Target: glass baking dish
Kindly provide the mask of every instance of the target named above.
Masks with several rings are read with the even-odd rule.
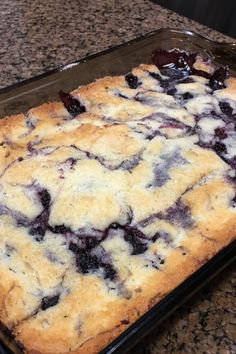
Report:
[[[135,66],[141,63],[150,63],[152,51],[157,48],[170,49],[177,48],[199,53],[206,57],[210,57],[217,64],[229,66],[232,75],[236,75],[236,44],[220,43],[214,42],[195,33],[189,31],[172,29],[159,29],[142,37],[92,56],[87,57],[31,79],[0,90],[0,117],[25,112],[30,108],[52,100],[58,100],[58,90],[70,91],[81,85],[86,84],[98,78],[108,75],[114,75],[127,73]],[[125,353],[157,325],[178,307],[191,295],[195,292],[210,279],[229,264],[236,259],[236,241],[234,241],[210,260],[196,272],[192,275],[126,330],[106,348],[100,354]],[[10,332],[0,326],[0,354],[4,354],[12,352],[18,354],[22,352],[11,336]]]

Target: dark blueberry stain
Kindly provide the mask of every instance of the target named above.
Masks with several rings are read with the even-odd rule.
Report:
[[[170,169],[165,169],[165,166],[162,166],[165,164],[160,164],[159,166],[157,165],[154,169],[154,176],[155,176],[153,180],[150,184],[147,185],[148,188],[153,187],[161,187],[166,184],[169,179],[170,181],[170,177],[168,172],[169,170]]]
[[[189,228],[193,226],[193,222],[190,207],[186,205],[182,202],[181,201],[177,201],[176,205],[167,209],[167,210],[164,214],[160,213],[160,217],[166,220],[171,222],[171,223],[179,225],[185,228]]]
[[[193,226],[193,222],[191,214],[191,210],[189,206],[185,205],[182,201],[179,200],[175,205],[167,209],[165,213],[160,213],[160,218],[169,221],[174,224],[180,225],[184,228],[189,228]]]
[[[170,245],[173,241],[171,235],[168,233],[164,231],[159,231],[153,236],[152,240],[156,240],[155,241],[159,239],[163,240],[166,244]]]
[[[149,74],[150,76],[158,81],[159,81],[161,87],[165,90],[169,89],[170,83],[171,81],[167,79],[162,79],[161,75],[157,73],[153,72],[149,72]]]
[[[26,125],[28,129],[30,129],[31,132],[34,128],[35,130],[35,125],[31,122],[33,121],[29,119],[27,120],[26,121]]]
[[[175,95],[177,91],[176,89],[176,85],[182,83],[191,83],[195,82],[193,78],[188,77],[188,75],[192,73],[193,70],[189,68],[189,70],[188,71],[180,70],[177,67],[173,66],[174,67],[165,68],[161,68],[161,74],[169,78],[162,78],[162,76],[158,73],[153,72],[149,72],[149,75],[155,79],[158,80],[160,85],[163,89],[166,94],[171,95]],[[188,96],[192,94],[188,93],[185,98],[186,99],[192,98],[193,97]]]
[[[227,149],[225,144],[221,142],[218,141],[214,144],[213,148],[216,153],[221,156],[222,154],[226,154],[227,153]]]
[[[16,222],[17,226],[19,226],[28,227],[28,226],[30,222],[29,218],[27,217],[23,214],[22,213],[9,208],[7,206],[0,204],[0,215],[8,215],[12,217]]]
[[[153,72],[149,72],[149,75],[153,78],[159,81],[161,81],[162,79],[161,75],[159,73]],[[163,80],[165,81],[166,81],[168,80]]]
[[[119,166],[119,168],[129,171],[133,170],[136,166],[138,166],[140,162],[142,159],[141,153],[140,153],[136,155],[134,155],[131,159],[127,160],[124,160]]]
[[[193,97],[193,95],[191,93],[187,92],[183,94],[184,101],[185,100],[192,99]]]
[[[78,253],[80,249],[79,248],[77,244],[73,242],[70,242],[69,245],[69,250],[76,254],[77,253]]]
[[[139,224],[143,227],[147,226],[151,224],[157,220],[165,220],[171,223],[171,224],[178,225],[184,228],[188,229],[194,226],[194,222],[192,218],[191,211],[190,207],[184,203],[179,199],[178,199],[175,204],[164,211],[153,214],[148,217],[140,222]]]
[[[209,85],[212,89],[213,91],[216,90],[222,89],[226,87],[225,85],[225,81],[228,76],[228,72],[227,68],[219,67],[221,68],[216,69],[214,73],[212,75],[209,80]]]
[[[21,162],[23,161],[23,157],[18,157],[18,161]]]
[[[32,154],[36,154],[37,152],[37,150],[33,147],[33,143],[31,142],[30,141],[27,145],[27,147],[28,151]]]
[[[236,170],[236,156],[235,156],[228,161],[228,162],[232,168]],[[235,179],[236,181],[236,176]]]
[[[180,150],[174,150],[176,151],[170,153],[166,153],[160,156],[160,157],[163,161],[164,162],[157,163],[154,168],[153,173],[154,171],[154,178],[151,183],[147,185],[148,188],[153,187],[160,187],[162,186],[170,179],[169,172],[170,169],[176,166],[180,166],[189,163],[186,159],[182,157],[179,151]]]
[[[144,253],[148,248],[148,243],[146,239],[146,236],[136,227],[127,225],[125,226],[124,227],[124,240],[131,244],[132,248],[133,248],[131,253],[132,255],[136,255]]]
[[[73,247],[79,250],[79,249],[84,250],[90,250],[98,245],[108,236],[109,230],[108,228],[102,231],[94,229],[91,229],[87,230],[84,228],[79,229],[75,231],[73,231],[70,227],[66,226],[63,224],[59,225],[55,225],[55,226],[48,225],[48,229],[53,233],[57,234],[61,234],[67,237],[68,235],[72,236],[77,239],[77,244],[71,243],[71,247]]]
[[[212,142],[207,142],[207,143],[201,140],[201,136],[199,134],[199,142],[196,144],[199,145],[201,147],[205,149],[209,149],[213,150],[213,147]]]
[[[29,227],[29,234],[33,236],[35,236],[36,241],[40,242],[41,241],[42,241],[48,228],[48,222],[50,213],[50,209],[51,197],[47,189],[37,187],[37,195],[44,209],[43,210],[35,219],[29,222],[27,226]]]
[[[79,243],[81,248],[84,249],[88,250],[92,249],[100,244],[103,239],[104,238],[98,238],[89,236],[85,236],[85,237],[79,239]]]
[[[42,298],[41,307],[41,308],[43,311],[58,304],[60,296],[61,295],[55,295],[53,296],[49,296]]]
[[[219,127],[215,129],[215,136],[219,138],[221,140],[225,139],[229,136],[228,135],[226,132],[224,127]]]
[[[40,199],[40,201],[42,205],[45,209],[48,209],[50,205],[51,199],[51,197],[47,189],[41,189],[38,193],[38,195]]]
[[[95,155],[88,151],[84,151],[82,150],[80,151],[84,152],[88,159],[93,159],[99,162],[101,165],[110,170],[113,171],[113,170],[122,169],[130,171],[137,166],[142,159],[142,151],[141,151],[134,155],[129,158],[130,159],[124,160],[119,164],[115,164],[108,160],[102,156],[99,156]],[[71,146],[77,148],[73,145],[71,145]]]
[[[89,273],[90,270],[97,270],[99,267],[100,266],[98,257],[95,255],[91,255],[90,251],[88,250],[82,250],[78,249],[77,252],[76,258],[76,262],[77,266],[82,273]]]
[[[172,88],[172,89],[167,90],[166,94],[169,95],[174,96],[176,93],[177,92],[176,88]]]
[[[157,260],[160,265],[163,265],[165,262],[165,257],[163,255],[157,254]]]
[[[162,260],[161,258],[160,263],[162,266],[165,262],[165,260],[163,259]]]
[[[222,101],[220,101],[219,104],[221,111],[225,114],[231,116],[233,112],[233,109],[228,102]]]
[[[63,92],[65,91],[60,90],[59,93],[60,98],[62,102],[67,110],[72,116],[73,117],[75,117],[80,114],[85,112],[86,110],[85,106],[81,104],[79,100],[68,93]]]
[[[129,99],[129,98],[121,93],[118,93],[118,95],[120,98]]]
[[[76,259],[76,263],[78,270],[79,271],[84,274],[92,273],[99,269],[103,271],[103,274],[105,279],[109,279],[113,281],[117,277],[117,273],[109,257],[105,252],[104,250],[100,252],[95,253],[96,249],[82,249],[76,244],[72,242],[70,242],[69,246],[69,250],[71,250],[75,255]]]
[[[106,279],[115,280],[117,276],[117,271],[116,271],[111,263],[105,263],[101,266],[103,266],[104,274],[105,272],[104,277]]]
[[[152,97],[146,95],[142,92],[138,92],[134,97],[134,100],[141,103],[146,104],[150,104],[150,105],[154,102],[155,104],[155,102]]]
[[[73,169],[76,164],[77,164],[77,160],[74,158],[71,157],[69,158],[64,162],[69,163],[70,167],[68,168]]]
[[[140,83],[138,77],[134,75],[131,73],[130,73],[126,75],[125,78],[126,81],[131,89],[137,89],[137,87],[141,85],[141,81]]]
[[[231,202],[231,205],[234,209],[236,206],[236,195],[235,195]]]
[[[145,265],[146,267],[150,266],[158,270],[159,270],[159,265],[160,265],[158,261],[152,260],[151,259],[150,263]]]
[[[234,115],[231,116],[224,113],[220,116],[214,113],[216,112],[212,112],[204,117],[210,116],[208,117],[215,119],[219,119],[221,122],[224,121],[225,125],[224,127],[217,127],[214,132],[216,134],[207,134],[203,132],[200,128],[196,127],[195,130],[199,138],[198,145],[203,148],[211,149],[225,162],[231,166],[232,168],[236,168],[236,161],[235,156],[233,157],[227,156],[227,152],[228,153],[226,144],[222,141],[228,137],[232,137],[232,140],[236,140],[234,138],[235,133],[234,130]]]
[[[108,228],[108,229],[112,229],[116,230],[123,227],[123,225],[122,227],[119,223],[115,223],[115,222],[111,224],[110,224]]]
[[[166,69],[164,72],[162,69],[161,73],[167,75],[168,73],[168,78],[162,78],[160,74],[158,73],[153,72],[149,72],[149,74],[150,76],[158,81],[160,85],[163,89],[166,94],[174,96],[176,92],[177,91],[175,87],[178,82],[178,80],[183,78],[183,73],[181,72],[179,72],[173,69]]]
[[[124,319],[120,321],[122,322],[121,323],[125,325],[129,324],[130,323],[129,320]]]
[[[151,215],[144,219],[140,222],[138,223],[143,227],[145,227],[151,224],[157,220],[159,215],[159,213],[154,213],[156,214],[151,214]],[[155,243],[155,239],[154,237],[154,241]]]
[[[160,238],[160,233],[158,232],[156,232],[152,238],[152,241],[154,242],[158,241],[156,240]]]
[[[151,140],[158,136],[161,136],[162,135],[160,131],[158,130],[152,130],[151,132],[145,135],[145,137],[147,140]]]
[[[62,225],[49,226],[49,230],[54,233],[57,234],[62,234],[73,233],[72,229],[70,227],[63,225],[65,224],[60,224]]]
[[[49,210],[47,209],[45,209],[31,222],[29,226],[30,226],[29,233],[30,235],[35,236],[36,241],[40,242],[41,241],[43,240],[45,234],[48,227],[49,214]]]
[[[234,187],[236,184],[236,171],[234,171],[234,169],[230,170],[229,172],[226,176],[226,177],[229,182],[229,183],[233,184]]]
[[[136,255],[141,254],[146,252],[148,248],[148,244],[151,242],[155,242],[155,238],[151,238],[151,239],[147,238],[145,234],[139,229],[138,230],[137,226],[132,226],[128,223],[124,225],[122,225],[117,223],[113,223],[108,227],[111,229],[116,229],[114,230],[120,229],[124,231],[124,240],[129,243],[132,247],[132,250],[131,255]]]
[[[185,133],[185,135],[189,135],[194,133],[194,129],[190,126],[186,125],[183,123],[175,119],[170,117],[167,115],[163,113],[155,113],[151,115],[146,117],[145,117],[139,121],[141,125],[146,127],[148,131],[145,136],[146,139],[151,140],[155,137],[159,135],[160,136],[166,136],[166,132],[161,130],[166,128],[177,129],[182,130],[182,133]],[[158,129],[153,129],[151,125],[152,121],[157,121],[161,124],[160,125]],[[168,138],[168,133],[167,136]]]

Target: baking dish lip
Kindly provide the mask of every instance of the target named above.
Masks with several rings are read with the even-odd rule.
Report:
[[[65,91],[70,91],[97,79],[106,76],[111,76],[124,74],[131,70],[134,66],[138,66],[141,62],[146,63],[151,63],[151,55],[153,50],[157,48],[171,49],[176,48],[200,54],[217,65],[221,65],[228,66],[232,76],[236,76],[236,43],[216,42],[190,30],[169,28],[162,28],[147,33],[142,36],[92,55],[77,60],[47,72],[31,78],[0,89],[0,118],[8,116],[27,112],[30,108],[35,107],[46,102],[58,100],[58,91],[62,89]]]
[[[185,35],[190,38],[195,38],[210,44],[212,46],[219,48],[219,47],[225,52],[236,57],[236,42],[228,43],[230,42],[221,42],[215,41],[200,34],[196,32],[189,30],[180,29],[172,28],[161,28],[156,30],[149,32],[143,35],[120,44],[109,48],[91,55],[83,57],[79,59],[45,72],[45,73],[40,74],[14,84],[0,89],[0,95],[11,90],[21,86],[46,77],[53,74],[58,73],[71,68],[75,66],[88,61],[102,55],[109,53],[122,47],[128,46],[147,38],[151,37],[156,35],[165,33],[170,35],[179,34]]]

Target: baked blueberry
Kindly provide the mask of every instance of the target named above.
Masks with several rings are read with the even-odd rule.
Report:
[[[85,106],[82,104],[80,102],[77,98],[75,98],[71,95],[61,90],[60,89],[59,94],[60,98],[62,102],[67,110],[72,116],[73,117],[75,117],[80,114],[85,112],[86,110]]]
[[[213,148],[216,153],[220,155],[225,154],[227,153],[227,149],[225,144],[221,142],[217,141],[216,141]]]
[[[131,73],[130,73],[126,75],[125,78],[126,81],[131,89],[137,89],[139,85],[140,87],[141,83],[141,81],[140,83],[138,77],[134,75]]]
[[[209,80],[209,85],[212,89],[213,91],[216,90],[222,89],[226,87],[225,85],[225,81],[228,76],[228,70],[225,68],[221,67],[217,69],[216,69]]]
[[[147,240],[145,239],[145,235],[139,230],[135,227],[132,227],[127,225],[127,226],[124,227],[124,239],[132,246],[132,250],[131,254],[134,255],[142,254],[143,253],[148,249]]]
[[[53,296],[48,296],[43,298],[41,304],[41,309],[44,311],[51,307],[52,307],[58,304],[60,296],[61,295],[55,295]]]
[[[225,114],[231,116],[233,112],[233,109],[228,102],[224,101],[220,101],[219,104],[221,111]]]

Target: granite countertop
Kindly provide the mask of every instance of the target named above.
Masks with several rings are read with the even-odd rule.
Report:
[[[58,0],[39,1],[25,0],[1,0],[0,15],[0,34],[1,38],[0,57],[0,89],[12,84],[34,76],[59,66],[119,44],[161,27],[183,28],[193,30],[214,40],[231,42],[235,40],[161,7],[147,0],[120,1],[106,1]],[[134,348],[129,354],[195,353],[224,354],[236,353],[236,346],[235,342],[236,334],[236,276],[235,267],[232,265],[226,270],[209,283],[180,309]]]

